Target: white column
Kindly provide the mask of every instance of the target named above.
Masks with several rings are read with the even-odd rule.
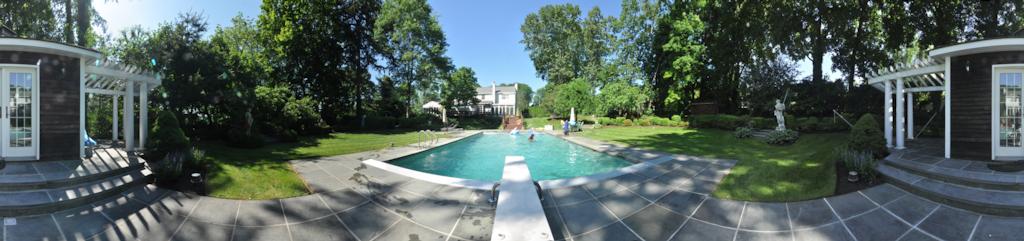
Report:
[[[118,111],[121,109],[118,106],[118,100],[119,96],[117,95],[112,95],[112,141],[116,143],[118,139],[119,133],[119,115]]]
[[[951,60],[950,56],[945,58],[944,89],[944,113],[945,117],[944,132],[944,158],[951,158],[951,83]]]
[[[912,140],[915,138],[914,123],[914,111],[913,107],[914,105],[914,101],[913,92],[906,92],[906,98],[907,103],[906,107],[907,115],[907,139]]]
[[[125,147],[126,151],[133,151],[135,146],[133,130],[134,128],[134,98],[132,94],[134,91],[134,84],[130,82],[126,85],[124,105],[124,119],[123,123],[124,131]]]
[[[145,150],[145,146],[148,134],[148,83],[142,82],[139,92],[140,119],[139,122],[139,139],[138,141],[140,150]]]
[[[884,118],[883,129],[887,147],[893,147],[893,142],[892,138],[893,134],[892,126],[893,122],[892,103],[892,85],[891,80],[885,80],[884,83]]]
[[[904,105],[905,98],[903,80],[904,79],[900,78],[896,80],[896,101],[895,105],[896,111],[896,149],[904,149],[905,135],[905,120]]]
[[[86,82],[84,70],[86,63],[85,59],[80,59],[80,64],[79,68],[80,72],[79,82],[80,93],[79,91],[80,113],[80,131],[78,137],[78,143],[80,151],[80,157],[85,157],[85,142],[86,118],[85,119],[86,111],[85,98],[86,94],[85,89],[85,82]],[[36,152],[38,157],[38,146]],[[34,141],[38,143],[38,139]]]

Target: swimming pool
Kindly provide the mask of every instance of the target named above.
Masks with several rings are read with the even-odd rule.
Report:
[[[568,178],[604,172],[631,165],[632,163],[619,157],[603,154],[556,137],[538,133],[533,142],[528,140],[528,134],[524,133],[515,136],[504,133],[488,133],[484,132],[455,142],[391,161],[389,163],[414,170],[458,178],[488,181],[500,181],[506,156],[513,155],[524,156],[531,174],[535,180],[546,180]]]

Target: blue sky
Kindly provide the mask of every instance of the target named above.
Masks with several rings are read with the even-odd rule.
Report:
[[[600,7],[604,16],[617,16],[620,11],[620,0],[586,1],[582,0],[502,1],[472,1],[428,0],[439,20],[446,35],[449,46],[447,54],[457,66],[467,66],[474,70],[481,85],[488,85],[493,81],[500,83],[519,82],[527,83],[534,89],[540,88],[545,83],[537,77],[532,62],[520,41],[522,37],[520,26],[527,15],[549,4],[572,3],[580,6],[584,13],[595,6]],[[259,15],[260,0],[121,0],[119,1],[92,1],[97,10],[108,22],[108,33],[115,35],[122,29],[135,25],[140,25],[148,30],[154,28],[160,23],[174,20],[180,12],[193,11],[204,13],[211,26],[211,33],[215,26],[230,24],[230,19],[240,12],[251,19]],[[807,76],[812,72],[808,61],[799,61],[800,76]],[[835,78],[837,74],[830,73],[831,61],[826,58],[825,73]]]

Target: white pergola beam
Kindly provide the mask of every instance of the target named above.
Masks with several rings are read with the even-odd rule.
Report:
[[[93,66],[84,66],[86,73],[91,74],[98,75],[110,78],[117,79],[123,79],[135,81],[139,81],[146,82],[152,84],[159,85],[160,81],[156,77],[140,74],[126,72],[122,70],[117,70],[109,67]]]
[[[906,92],[906,103],[907,121],[906,125],[907,131],[907,139],[913,140],[915,135],[914,134],[914,108],[913,110],[914,103],[914,99],[913,92]]]
[[[910,77],[943,72],[943,64],[936,64],[934,65],[909,69],[896,72],[889,73],[869,78],[869,84],[874,83],[885,81],[893,80]]]
[[[944,91],[944,87],[940,85],[941,86],[937,86],[917,87],[904,89],[904,91],[909,92],[929,92]]]
[[[118,106],[118,100],[119,96],[117,95],[111,95],[112,99],[112,133],[112,141],[116,143],[118,139],[119,133],[118,127],[119,123],[119,113],[117,112],[121,109]]]
[[[884,87],[884,110],[884,133],[886,141],[886,147],[893,147],[893,138],[892,140],[893,133],[892,126],[893,122],[892,115],[892,84],[890,81],[886,81],[883,83]]]
[[[906,125],[904,109],[905,104],[903,79],[896,79],[896,94],[895,92],[896,101],[895,105],[896,111],[896,144],[895,149],[904,149],[905,139],[905,123]]]
[[[944,102],[945,106],[944,111],[944,116],[945,120],[944,127],[944,158],[951,158],[951,108],[952,110],[951,101],[951,60],[949,56],[945,57],[944,72]]]
[[[145,150],[145,148],[148,132],[148,94],[144,93],[148,91],[148,83],[142,81],[141,86],[141,93],[139,95],[140,110],[139,127],[139,142],[138,150]]]
[[[124,129],[125,149],[128,151],[133,151],[135,142],[134,141],[134,99],[131,94],[134,92],[134,85],[129,83],[126,87],[124,95],[125,95],[124,106],[124,118],[123,125]]]

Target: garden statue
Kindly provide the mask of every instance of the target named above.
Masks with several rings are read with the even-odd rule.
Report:
[[[783,111],[785,110],[785,106],[782,102],[781,100],[776,99],[774,114],[776,118],[778,125],[776,129],[777,130],[779,131],[786,130],[785,123],[785,121]]]

